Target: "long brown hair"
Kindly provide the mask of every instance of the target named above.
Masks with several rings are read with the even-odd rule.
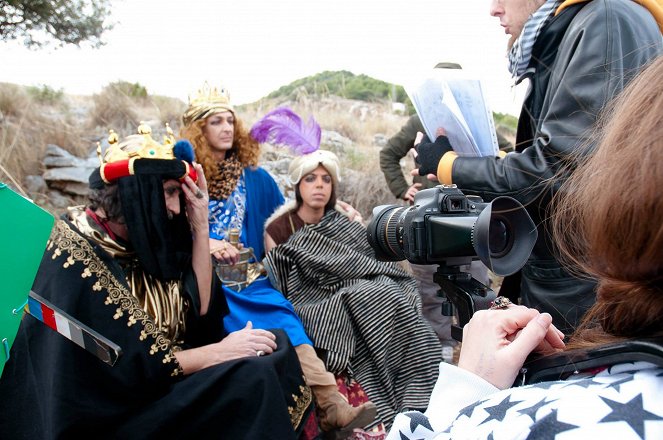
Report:
[[[209,116],[208,118],[197,120],[190,124],[183,126],[180,132],[180,136],[190,141],[193,145],[197,161],[202,165],[205,175],[208,179],[212,179],[218,172],[217,162],[214,158],[210,147],[203,133],[203,129]],[[253,166],[257,166],[260,153],[260,146],[258,142],[253,139],[245,128],[242,122],[234,113],[234,127],[233,144],[230,152],[235,153],[238,159],[244,167]]]
[[[663,335],[663,197],[661,193],[663,186],[663,80],[663,57],[659,57],[627,86],[600,121],[597,132],[598,140],[595,152],[584,160],[568,180],[562,186],[554,205],[553,224],[555,240],[565,261],[598,280],[597,299],[573,337],[570,347],[584,347],[624,339],[659,335]]]

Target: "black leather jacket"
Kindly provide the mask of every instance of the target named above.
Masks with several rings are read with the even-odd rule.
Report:
[[[573,167],[574,155],[592,152],[593,145],[590,137],[592,128],[600,111],[643,66],[662,52],[661,33],[652,15],[635,1],[615,0],[595,0],[567,7],[543,29],[534,46],[532,60],[526,74],[532,83],[519,120],[516,151],[503,158],[457,158],[453,164],[452,181],[467,194],[476,194],[488,201],[503,194],[513,197],[525,205],[539,229],[539,238],[528,262],[523,269],[519,295],[524,304],[551,313],[556,326],[568,332],[575,328],[583,313],[594,301],[594,283],[573,278],[557,262],[546,222],[550,200],[563,178]],[[512,296],[508,291],[510,283],[506,279],[502,294]]]

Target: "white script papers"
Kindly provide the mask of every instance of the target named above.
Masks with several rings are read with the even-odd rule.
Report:
[[[461,70],[435,69],[428,76],[413,87],[405,87],[429,139],[435,140],[437,127],[444,128],[454,151],[460,156],[496,156],[499,150],[492,114],[486,101],[483,86],[479,80],[466,77]]]

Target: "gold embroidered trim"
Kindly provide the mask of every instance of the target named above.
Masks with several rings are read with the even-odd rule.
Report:
[[[295,395],[291,395],[295,403],[295,407],[288,406],[288,410],[290,415],[292,425],[295,430],[300,425],[308,407],[312,404],[312,392],[310,388],[311,387],[299,385],[299,389],[301,394],[299,396]]]
[[[177,368],[171,375],[183,374],[183,370],[175,358],[170,341],[160,332],[158,327],[153,320],[139,305],[137,300],[125,286],[117,280],[95,253],[89,242],[76,232],[64,221],[58,221],[55,226],[55,230],[49,241],[47,249],[53,252],[52,258],[53,260],[62,255],[63,250],[69,254],[62,267],[69,268],[79,261],[84,266],[80,277],[85,278],[95,275],[97,279],[93,286],[94,291],[99,292],[105,289],[108,293],[104,303],[109,306],[117,306],[113,319],[119,319],[126,315],[127,325],[129,328],[139,322],[142,327],[139,340],[144,341],[150,335],[155,341],[150,347],[149,354],[154,355],[160,352],[164,352],[163,364],[175,361]]]

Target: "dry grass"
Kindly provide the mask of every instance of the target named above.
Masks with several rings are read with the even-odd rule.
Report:
[[[128,134],[134,131],[139,121],[144,120],[156,125],[162,125],[168,122],[176,129],[179,124],[179,119],[185,105],[181,100],[164,97],[130,97],[121,88],[110,85],[93,97],[77,96],[65,96],[60,100],[51,102],[43,99],[25,87],[6,83],[0,83],[0,180],[11,183],[18,191],[23,191],[22,184],[26,176],[40,174],[44,171],[42,165],[47,144],[54,144],[79,157],[86,157],[95,147],[96,141],[105,135],[109,127],[121,133]]]
[[[3,119],[9,117],[19,117],[31,104],[31,100],[23,87],[8,83],[0,83],[0,113],[3,117]]]
[[[406,121],[407,117],[392,112],[388,102],[371,103],[359,101],[355,101],[337,97],[325,97],[313,99],[307,96],[301,96],[297,101],[290,101],[262,100],[250,105],[241,107],[239,111],[241,117],[251,124],[268,112],[279,106],[288,106],[305,120],[312,115],[324,130],[334,131],[351,140],[358,146],[363,147],[372,146],[375,133],[390,136],[397,132]]]
[[[155,109],[158,121],[162,124],[169,123],[171,127],[177,128],[176,133],[179,129],[182,115],[186,109],[186,104],[181,100],[174,98],[162,96],[152,96],[149,101],[151,106]]]
[[[87,156],[95,147],[96,141],[105,136],[109,127],[124,135],[134,132],[139,121],[148,121],[156,132],[167,122],[178,133],[182,113],[186,106],[181,100],[162,96],[132,96],[123,83],[110,84],[95,96],[65,96],[61,102],[48,104],[35,98],[21,86],[0,83],[0,179],[19,189],[26,176],[44,172],[42,164],[47,144],[55,144],[79,157]],[[373,145],[375,135],[392,136],[401,126],[407,117],[391,113],[389,103],[368,103],[327,96],[316,100],[302,94],[297,101],[281,102],[263,100],[254,104],[238,108],[238,114],[249,126],[266,113],[280,105],[287,105],[306,120],[312,114],[324,130],[334,131],[352,141],[339,154],[344,170],[339,196],[355,206],[365,218],[369,217],[373,207],[380,204],[397,202],[388,190],[379,166],[379,148]]]
[[[349,167],[345,167],[342,173],[342,180],[339,185],[338,197],[344,201],[348,202],[360,212],[365,220],[369,220],[372,215],[372,211],[375,206],[387,204],[402,204],[393,195],[389,190],[386,184],[384,176],[380,169],[377,153],[378,149],[373,149],[373,151],[365,156],[365,160],[362,171],[358,171]]]
[[[120,90],[112,87],[107,87],[100,93],[93,96],[94,108],[90,116],[93,126],[98,127],[113,127],[117,132],[122,132],[136,123],[138,116],[135,106],[135,101]]]
[[[58,111],[64,106],[53,106],[41,104],[19,90],[15,86],[2,84],[0,88],[0,96],[3,96],[2,111],[3,117],[0,123],[0,179],[12,182],[14,187],[21,189],[21,183],[26,175],[42,173],[42,162],[47,144],[55,144],[61,146],[76,155],[84,155],[85,149],[81,147],[85,142],[85,134],[82,127],[72,120],[68,114]],[[8,97],[8,101],[3,100]]]

